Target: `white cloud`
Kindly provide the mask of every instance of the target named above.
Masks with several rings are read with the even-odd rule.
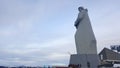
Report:
[[[40,65],[48,64],[50,65],[56,63],[54,62],[59,63],[64,63],[62,64],[66,63],[64,64],[68,63],[68,61],[70,54],[69,56],[68,51],[74,53],[73,51],[74,46],[72,45],[69,36],[67,39],[67,37],[65,38],[55,39],[46,43],[40,44],[42,43],[38,43],[30,44],[30,43],[26,45],[20,46],[23,48],[17,48],[17,46],[14,46],[14,47],[10,49],[11,48],[2,49],[0,52],[3,52],[0,54],[3,54],[3,57],[0,58],[3,58],[8,64],[6,65],[10,65],[11,63],[10,64],[11,60],[14,65],[15,62],[18,66],[18,64],[31,65],[29,64],[35,65],[39,65],[36,63],[43,63]],[[6,56],[8,55],[13,55],[11,56]],[[9,62],[7,61],[8,59],[9,61]],[[4,57],[5,56],[7,57]]]
[[[48,60],[55,61],[65,60],[70,56],[66,53],[67,54],[61,53],[51,53],[50,55],[46,57]]]
[[[1,31],[0,32],[0,36],[8,36],[6,37],[16,35],[16,32],[13,31],[3,30]]]

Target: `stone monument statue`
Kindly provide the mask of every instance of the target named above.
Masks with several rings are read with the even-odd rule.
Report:
[[[74,26],[76,27],[75,40],[77,52],[77,54],[75,54],[71,55],[70,60],[70,64],[74,65],[78,65],[78,68],[93,68],[97,68],[97,67],[99,63],[98,55],[97,54],[96,41],[92,28],[88,14],[88,10],[83,8],[84,7],[80,7],[78,8],[79,12],[78,17],[76,21],[75,22]],[[80,64],[80,67],[79,66]]]
[[[75,22],[75,26],[77,30],[75,36],[75,40],[77,52],[77,54],[97,54],[96,41],[92,28],[90,22],[88,15],[88,10],[83,8],[84,7],[80,7],[78,8],[79,12],[78,17],[76,21]]]

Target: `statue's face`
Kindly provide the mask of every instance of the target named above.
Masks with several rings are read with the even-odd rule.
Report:
[[[78,10],[81,12],[84,8],[83,7],[79,7]]]

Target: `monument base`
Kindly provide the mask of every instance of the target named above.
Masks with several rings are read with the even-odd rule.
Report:
[[[74,68],[97,68],[99,64],[99,60],[98,55],[94,54],[72,54],[70,57],[70,61],[69,66],[77,66]]]

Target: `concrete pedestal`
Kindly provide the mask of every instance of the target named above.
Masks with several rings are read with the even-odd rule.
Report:
[[[98,55],[94,54],[74,54],[70,56],[70,63],[68,64],[74,65],[78,65],[79,67],[77,68],[98,68],[96,67],[100,64],[99,63]]]

